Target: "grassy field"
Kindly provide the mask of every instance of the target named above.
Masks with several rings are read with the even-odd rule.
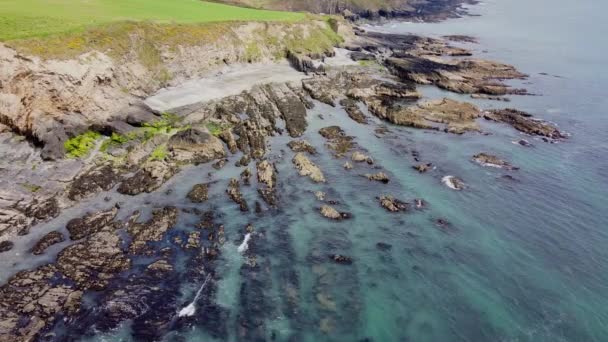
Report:
[[[60,33],[77,32],[91,27],[115,22],[134,21],[151,21],[157,23],[165,23],[186,24],[231,21],[294,21],[304,19],[306,15],[299,13],[281,12],[243,8],[197,0],[0,0],[0,41],[38,37],[43,37]]]

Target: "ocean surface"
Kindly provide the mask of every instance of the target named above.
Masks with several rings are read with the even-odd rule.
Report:
[[[299,176],[293,168],[288,136],[274,138],[269,156],[278,168],[279,209],[257,215],[253,210],[243,215],[224,192],[230,178],[242,171],[232,165],[241,156],[235,155],[223,170],[217,172],[208,165],[187,168],[154,193],[141,195],[123,205],[122,218],[137,209],[168,205],[214,211],[217,223],[224,224],[227,237],[211,280],[200,268],[192,254],[178,254],[177,275],[159,285],[167,292],[162,305],[148,307],[145,315],[106,333],[88,321],[60,323],[49,339],[72,338],[89,341],[121,341],[142,340],[161,331],[165,341],[263,340],[294,341],[608,341],[608,53],[606,12],[608,3],[600,0],[565,1],[545,0],[492,0],[469,8],[474,16],[437,23],[394,23],[368,28],[388,32],[430,35],[465,34],[479,38],[479,44],[466,44],[477,56],[512,64],[531,77],[511,84],[524,87],[537,96],[513,96],[510,103],[477,100],[427,87],[421,88],[426,98],[448,97],[477,103],[484,108],[514,107],[555,123],[572,137],[555,145],[524,136],[505,125],[481,122],[483,129],[492,135],[468,134],[460,136],[392,126],[375,119],[367,127],[350,120],[342,110],[319,103],[308,114],[309,127],[304,136],[320,153],[310,158],[322,168],[329,183],[319,185]],[[350,172],[343,169],[344,160],[334,159],[317,130],[330,125],[340,125],[375,162],[374,166],[358,164]],[[376,197],[387,193],[408,202],[420,197],[428,203],[428,209],[392,215],[379,206]],[[325,191],[328,199],[340,202],[335,208],[352,213],[352,218],[338,223],[320,217],[314,191]],[[65,222],[87,210],[103,208],[105,201],[90,199],[38,230],[64,229]],[[521,168],[516,171],[482,167],[470,160],[478,152],[494,153]],[[193,205],[184,196],[195,183],[212,182],[210,198],[205,204]],[[180,213],[179,226],[168,234],[167,244],[180,234],[195,230],[196,216]],[[412,151],[417,151],[422,161],[434,163],[436,169],[424,175],[415,172]],[[466,190],[454,192],[441,183],[442,176],[455,175],[465,182]],[[145,321],[158,315],[172,316],[171,323],[151,333]],[[99,294],[90,294],[84,307],[93,323],[97,319]],[[361,174],[377,172],[377,165],[391,177],[388,185],[369,181]],[[48,256],[16,263],[16,270],[43,263],[63,246],[53,246]],[[352,266],[329,263],[326,255],[336,253],[353,257]],[[258,198],[256,182],[242,189],[251,207]],[[247,248],[255,258],[258,270],[248,272],[242,252]],[[123,202],[128,199],[114,192],[97,196]],[[530,139],[534,147],[524,147],[511,143],[522,138]],[[390,132],[378,138],[374,129],[384,125]],[[245,244],[246,224],[256,227]],[[446,227],[435,224],[439,218],[450,222]],[[86,323],[90,325],[82,331],[76,328]],[[135,261],[144,267],[150,260]]]

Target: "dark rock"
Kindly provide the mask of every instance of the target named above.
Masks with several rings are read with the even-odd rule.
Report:
[[[198,164],[201,163],[206,163],[213,160],[225,157],[226,153],[221,140],[210,134],[194,128],[190,128],[177,133],[169,139],[167,146],[171,153],[172,158],[178,161]]]
[[[200,203],[204,202],[209,199],[208,198],[208,184],[197,184],[193,186],[193,187],[187,195],[187,198],[194,203]]]
[[[288,146],[292,151],[297,152],[306,152],[314,156],[317,152],[315,148],[307,141],[303,140],[294,140],[290,142],[289,141]]]
[[[491,110],[485,113],[484,114],[484,118],[488,120],[507,123],[517,130],[530,135],[541,136],[556,140],[568,138],[567,136],[561,132],[553,125],[533,118],[531,114],[521,111],[513,109],[500,109],[498,110]]]
[[[13,248],[14,244],[13,242],[9,241],[3,241],[1,242],[0,243],[0,253],[3,253],[9,251]]]
[[[341,99],[340,104],[347,113],[350,118],[355,121],[362,124],[367,124],[368,122],[367,118],[363,112],[359,108],[355,100],[348,98],[346,98],[342,100]]]
[[[382,207],[386,209],[387,211],[394,212],[406,211],[408,209],[409,205],[405,202],[398,200],[391,196],[382,196],[378,198],[378,199]]]
[[[386,184],[390,181],[390,178],[383,172],[377,172],[379,173],[371,174],[366,174],[364,175],[368,180],[373,181],[377,181]]]
[[[142,169],[135,173],[132,177],[128,178],[121,183],[117,190],[119,193],[133,196],[145,192],[149,193],[157,189],[169,179],[178,172],[178,168],[174,165],[163,161],[148,161],[143,165]]]
[[[392,245],[391,245],[387,243],[382,242],[378,242],[376,245],[377,249],[378,249],[382,251],[388,251],[392,249]]]
[[[433,168],[433,164],[431,163],[428,163],[424,164],[420,164],[412,167],[420,173],[424,173]]]
[[[239,205],[240,210],[244,212],[249,211],[249,208],[246,201],[243,196],[240,190],[239,180],[232,178],[230,181],[227,189],[226,192],[230,198],[232,200]]]
[[[120,180],[120,176],[111,165],[106,165],[108,164],[93,168],[77,177],[72,183],[69,188],[68,195],[68,199],[75,201],[85,198],[93,194],[103,191],[108,191],[114,187]]]
[[[157,209],[152,212],[152,218],[144,223],[133,223],[128,225],[127,230],[132,239],[129,248],[129,253],[134,254],[141,254],[147,251],[149,241],[150,242],[157,242],[162,240],[168,230],[174,227],[177,222],[178,212],[177,208],[173,207],[165,207],[161,209]]]
[[[58,231],[52,231],[40,239],[34,246],[31,251],[34,255],[38,255],[42,254],[51,246],[64,241],[65,239],[62,233]]]
[[[350,54],[350,58],[354,61],[371,61],[376,60],[376,58],[374,54],[363,52],[351,52]]]
[[[66,227],[70,235],[70,239],[74,240],[78,240],[100,231],[105,228],[111,225],[118,212],[118,208],[114,207],[111,209],[88,214],[81,218],[72,219],[68,222]]]
[[[338,254],[333,254],[328,256],[330,260],[334,262],[339,264],[350,265],[354,262],[353,261],[351,257],[346,256]]]

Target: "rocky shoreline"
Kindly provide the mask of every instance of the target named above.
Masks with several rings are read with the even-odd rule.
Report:
[[[6,147],[22,153],[20,162],[7,166],[7,175],[30,168],[35,159],[39,177],[57,178],[54,186],[27,192],[28,185],[17,189],[15,184],[5,187],[0,194],[0,235],[2,253],[10,253],[13,239],[23,239],[42,222],[48,222],[79,201],[112,191],[128,196],[153,193],[187,166],[212,163],[219,170],[226,165],[226,160],[238,159],[239,178],[231,178],[227,184],[198,184],[186,195],[190,203],[207,203],[209,188],[220,187],[243,215],[251,211],[263,216],[266,211],[282,207],[276,167],[269,157],[269,142],[276,138],[289,136],[290,142],[284,146],[295,153],[292,163],[302,180],[331,189],[331,180],[316,162],[317,148],[301,138],[308,128],[307,113],[318,102],[345,110],[345,119],[368,126],[372,117],[388,124],[447,134],[484,134],[478,120],[508,125],[523,134],[540,137],[548,142],[565,139],[566,135],[551,124],[514,109],[481,110],[473,104],[446,99],[421,100],[417,85],[433,85],[452,92],[474,96],[527,95],[527,90],[511,88],[506,81],[526,78],[525,74],[506,64],[473,58],[468,50],[450,45],[449,41],[466,39],[459,36],[445,40],[409,35],[384,34],[364,31],[355,27],[354,34],[343,46],[354,60],[370,61],[379,68],[362,64],[349,67],[316,67],[333,55],[290,57],[310,75],[299,82],[259,84],[239,94],[173,109],[170,115],[161,116],[137,103],[122,121],[113,119],[86,127],[105,136],[94,141],[95,147],[84,158],[42,162],[48,146],[58,147],[54,139],[41,139],[42,147],[30,145],[4,127],[1,136]],[[48,233],[35,243],[31,253],[42,256],[50,246],[71,240],[53,262],[15,274],[0,289],[0,336],[3,340],[24,341],[45,339],[59,321],[66,325],[81,320],[83,329],[90,329],[99,317],[104,330],[110,330],[128,318],[152,331],[158,327],[156,339],[176,324],[174,314],[177,299],[163,291],[161,285],[178,281],[173,256],[178,247],[198,262],[189,272],[197,280],[212,279],[204,293],[211,294],[217,285],[214,263],[225,241],[223,226],[215,221],[213,212],[169,206],[157,208],[144,220],[138,210],[123,218],[116,217],[122,205],[108,203],[108,208],[70,220],[66,226],[68,236],[58,230]],[[384,191],[391,177],[376,160],[339,126],[327,126],[318,130],[318,136],[346,172],[365,177],[379,188],[378,197],[370,199],[386,210],[387,214],[408,213],[413,205]],[[243,233],[252,238],[244,254],[247,259],[240,272],[249,279],[243,286],[259,290],[266,279],[264,249],[258,240],[266,237],[248,224]],[[315,209],[330,222],[346,221],[352,217],[343,204],[330,200],[324,193],[315,196],[321,204]],[[259,307],[251,316],[241,317],[242,337],[260,337],[255,320],[267,314]],[[511,164],[489,153],[481,152],[471,158],[481,165],[516,170]],[[180,218],[187,214],[198,218],[197,228],[186,236],[172,234]],[[81,310],[83,298],[93,291],[102,291],[100,314]],[[320,263],[337,263],[347,267],[356,267],[356,259],[344,254],[346,250],[318,258]],[[69,131],[73,121],[54,121],[46,135]],[[445,176],[442,181],[453,190],[467,190],[465,182],[454,176]],[[250,204],[242,189],[253,185],[254,178],[260,200]],[[221,321],[222,310],[209,299],[203,304],[210,315]],[[159,302],[158,314],[152,315],[141,301]],[[432,171],[432,163],[413,165],[421,173]],[[208,327],[218,336],[224,336],[226,326]],[[412,199],[415,209],[422,209],[426,203],[420,199]],[[329,329],[330,321],[340,319],[328,314],[322,329]],[[143,266],[134,262],[144,256],[154,260]],[[331,300],[321,295],[319,303],[329,308]],[[377,245],[380,250],[390,249],[390,244]],[[137,271],[143,272],[141,277],[132,276]],[[174,244],[166,247],[170,236]]]

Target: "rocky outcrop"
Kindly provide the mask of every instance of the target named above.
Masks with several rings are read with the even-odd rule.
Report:
[[[77,201],[102,191],[108,191],[114,187],[120,180],[120,176],[115,168],[108,164],[106,164],[91,169],[78,176],[71,184],[67,195],[70,200]]]
[[[113,224],[113,221],[118,212],[118,208],[114,207],[111,209],[88,214],[80,218],[76,218],[69,221],[66,226],[72,240],[79,240],[92,234],[96,233]]]
[[[39,255],[44,253],[50,246],[63,242],[65,239],[62,233],[58,231],[52,231],[41,238],[34,246],[31,251],[33,255]]]
[[[144,163],[141,169],[132,176],[124,180],[119,186],[117,190],[120,193],[133,196],[145,192],[149,193],[157,189],[178,172],[178,169],[175,165],[165,161],[151,160]]]
[[[349,265],[353,263],[352,258],[350,257],[338,254],[331,254],[333,255],[329,255],[329,259],[335,263],[347,265]]]
[[[127,230],[131,237],[131,242],[129,246],[129,253],[134,254],[142,254],[147,252],[149,248],[148,243],[161,241],[168,230],[174,227],[177,222],[178,214],[178,209],[174,207],[167,207],[160,209],[153,210],[151,219],[143,223],[132,223],[127,226]]]
[[[464,182],[460,179],[456,177],[452,176],[444,176],[441,181],[444,185],[453,190],[457,190],[457,191],[461,190],[465,188],[465,186]]]
[[[9,251],[13,248],[14,244],[13,242],[6,240],[1,242],[0,243],[0,253],[3,253]]]
[[[351,136],[347,136],[343,130],[338,126],[329,126],[319,130],[319,134],[324,137],[327,141],[326,146],[331,150],[336,158],[340,158],[344,156],[354,148],[355,146],[354,138]]]
[[[295,167],[298,171],[301,176],[307,176],[313,181],[317,183],[325,182],[325,178],[320,168],[313,163],[302,153],[297,153],[294,157],[292,161]]]
[[[277,179],[276,174],[276,169],[274,165],[267,160],[258,163],[257,166],[258,192],[262,198],[268,205],[275,206],[277,205],[276,184]]]
[[[239,205],[240,210],[244,212],[249,211],[249,207],[240,190],[240,185],[238,179],[234,178],[231,178],[228,187],[226,191],[230,199]]]
[[[168,142],[167,147],[170,152],[171,159],[180,162],[197,164],[209,162],[213,160],[223,158],[226,154],[224,147],[221,140],[210,134],[194,128],[191,128],[177,133],[170,138]]]
[[[377,181],[386,184],[390,181],[390,178],[383,172],[377,172],[379,173],[371,174],[366,174],[364,175],[368,180],[373,181]]]
[[[408,209],[409,205],[405,202],[399,200],[391,196],[385,195],[378,197],[378,199],[382,207],[386,209],[387,211],[392,212],[396,212],[405,211]]]
[[[553,125],[538,119],[534,119],[531,114],[521,111],[513,109],[501,109],[499,110],[491,110],[484,113],[484,118],[491,121],[507,123],[517,130],[530,135],[540,136],[552,139],[563,139],[568,137],[561,132]]]
[[[516,170],[519,168],[513,166],[508,162],[499,158],[497,156],[485,153],[480,153],[473,156],[472,160],[479,164],[483,166],[498,168],[502,168],[510,170]]]
[[[412,166],[413,168],[414,169],[420,173],[425,173],[428,171],[433,169],[433,164],[431,163],[422,163],[424,164],[420,164]]]
[[[187,195],[187,197],[191,202],[196,203],[202,203],[208,200],[208,184],[196,184],[192,188]]]
[[[340,101],[340,104],[346,112],[351,119],[361,124],[367,124],[368,122],[367,118],[363,112],[359,108],[356,101],[352,99],[347,98]]]
[[[314,155],[317,153],[316,148],[309,143],[308,141],[304,140],[294,140],[290,142],[289,141],[288,146],[292,151],[297,152],[305,152]]]
[[[328,205],[323,205],[319,210],[322,216],[323,216],[329,219],[336,220],[341,220],[346,219],[351,217],[350,213],[340,212],[333,207]]]
[[[374,163],[372,158],[358,151],[354,151],[351,156],[351,160],[355,162],[360,163],[364,162],[371,165],[372,164]]]

